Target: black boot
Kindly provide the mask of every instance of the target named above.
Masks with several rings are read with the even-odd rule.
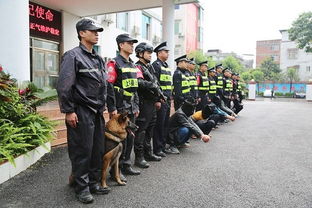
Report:
[[[94,199],[89,190],[86,190],[82,191],[78,193],[76,193],[76,197],[78,200],[79,201],[86,204],[92,203],[94,200]]]
[[[144,157],[147,161],[161,161],[161,156],[157,156],[150,151],[150,152],[145,154]]]
[[[156,156],[162,157],[166,157],[166,155],[162,150],[160,151],[155,153]]]
[[[135,160],[135,164],[137,167],[144,168],[148,168],[150,165],[144,158],[143,156],[136,156]]]
[[[127,165],[126,167],[124,164],[124,166],[121,170],[123,174],[128,175],[140,175],[140,171],[136,170],[134,170],[131,166]]]

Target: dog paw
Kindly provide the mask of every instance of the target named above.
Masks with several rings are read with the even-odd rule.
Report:
[[[120,186],[125,186],[126,184],[126,182],[121,182],[117,184]]]

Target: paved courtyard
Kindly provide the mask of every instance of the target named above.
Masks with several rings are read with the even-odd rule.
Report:
[[[108,181],[112,189],[110,194],[102,196],[95,196],[95,202],[90,205],[83,205],[76,201],[73,191],[67,184],[70,166],[66,147],[54,149],[36,164],[14,178],[0,185],[0,207],[90,207],[171,207],[239,207],[279,207],[283,208],[304,207],[312,207],[312,103],[291,100],[273,101],[268,99],[254,102],[245,101],[245,108],[235,122],[220,126],[220,128],[212,132],[213,138],[209,143],[205,144],[198,140],[191,140],[191,148],[183,149],[181,155],[170,155],[159,162],[153,162],[150,168],[143,170],[141,176],[128,176],[128,185],[124,187],[116,186],[114,182]]]

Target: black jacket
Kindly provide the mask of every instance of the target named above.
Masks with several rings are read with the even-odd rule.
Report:
[[[81,105],[87,107],[95,112],[103,112],[105,109],[106,96],[114,97],[113,92],[112,85],[108,84],[105,69],[105,64],[101,57],[97,55],[94,49],[91,54],[82,43],[79,46],[66,52],[62,58],[57,87],[60,109],[62,113],[70,113],[75,112],[76,105]]]
[[[178,68],[177,68],[174,73],[173,78],[173,84],[174,88],[173,91],[173,95],[175,102],[179,103],[183,103],[184,101],[185,100],[191,97],[191,95],[190,91],[187,93],[182,93],[183,88],[182,85],[182,75],[186,76],[187,77],[189,76],[188,71],[189,70]]]
[[[204,134],[202,131],[193,120],[184,113],[180,107],[170,118],[169,121],[168,137],[168,141],[177,141],[177,132],[179,128],[184,127],[188,127],[192,134],[193,134],[198,137],[199,137]]]

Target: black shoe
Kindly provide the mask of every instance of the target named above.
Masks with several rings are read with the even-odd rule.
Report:
[[[143,158],[145,157],[136,157],[135,159],[135,163],[134,163],[137,167],[142,168],[147,168],[151,165]]]
[[[165,149],[165,153],[170,154],[180,154],[180,152],[177,148],[173,146],[169,146],[169,147]]]
[[[120,178],[122,182],[127,182],[127,178],[123,175],[121,171],[120,172]],[[117,182],[115,177],[111,169],[110,172],[110,176],[112,180]]]
[[[104,195],[102,194],[107,194],[109,193],[111,189],[108,187],[102,187],[98,184],[96,184],[89,187],[90,188],[90,192],[93,194]]]
[[[92,203],[94,200],[94,199],[90,192],[88,191],[82,191],[78,193],[77,192],[76,197],[78,200],[79,201],[86,204]]]
[[[161,157],[159,156],[155,156],[157,155],[150,153],[152,154],[148,154],[147,156],[147,154],[143,157],[147,160],[145,161],[161,161]]]
[[[155,155],[158,156],[162,157],[166,157],[166,154],[162,151],[158,151],[160,152],[156,152]]]
[[[127,166],[123,168],[121,169],[123,170],[121,170],[123,174],[128,175],[140,175],[140,171],[136,170],[134,170],[131,166]]]

